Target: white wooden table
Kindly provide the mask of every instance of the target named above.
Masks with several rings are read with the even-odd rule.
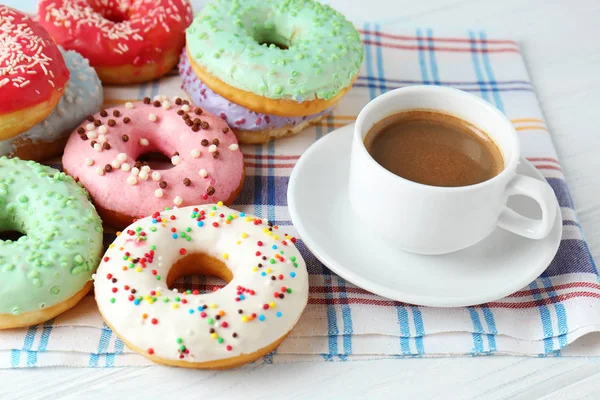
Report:
[[[480,357],[471,358],[416,359],[334,363],[253,366],[225,372],[192,371],[159,367],[108,369],[72,369],[66,368],[7,371],[0,371],[0,399],[24,398],[135,399],[193,399],[197,398],[282,399],[440,398],[465,399],[600,398],[600,358],[552,358]],[[331,4],[356,23],[368,20],[402,22],[408,25],[438,27],[447,26],[484,28],[490,32],[513,37],[519,41],[559,154],[594,260],[600,261],[600,144],[600,43],[600,3],[596,0],[439,0],[328,0]],[[8,0],[8,5],[32,12],[35,8],[35,0]]]

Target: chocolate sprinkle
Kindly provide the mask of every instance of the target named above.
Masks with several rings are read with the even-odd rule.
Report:
[[[233,338],[236,338],[238,335],[235,331],[232,335]]]
[[[142,165],[143,164],[139,161],[136,161],[134,164],[134,168],[136,168],[141,169]]]
[[[115,117],[119,117],[120,115],[120,111],[118,110],[114,110],[113,112],[113,116]]]
[[[194,124],[200,124],[201,122],[202,121],[198,118],[196,118],[193,120]]]
[[[238,309],[238,313],[241,314],[243,313],[243,310],[242,309]]]
[[[104,142],[102,146],[103,146],[103,149],[108,150],[111,148],[110,144],[108,142]]]
[[[178,109],[177,114],[181,116],[182,114],[183,116],[184,112],[183,110],[179,110]]]
[[[109,119],[107,123],[109,127],[114,127],[116,125],[116,121],[112,119]]]
[[[271,280],[276,280],[276,277],[275,276],[271,276]]]
[[[213,138],[212,144],[215,144],[213,145],[218,146],[220,143],[218,139],[216,137],[214,140]]]
[[[191,180],[188,178],[184,178],[183,181],[184,186],[190,186],[191,184]]]
[[[187,105],[189,105],[190,104],[188,100],[184,100],[183,99],[182,104]]]
[[[176,98],[175,103],[177,105],[181,105],[182,103],[182,102],[181,98]]]
[[[189,115],[190,114],[184,113],[182,116],[183,119],[186,120],[190,118]]]
[[[87,121],[92,122],[94,122],[94,118],[93,115],[89,115],[86,117]]]
[[[104,168],[105,172],[109,173],[110,172],[112,171],[112,166],[110,164],[106,164]]]
[[[206,193],[210,196],[212,196],[215,192],[215,188],[212,186],[210,186],[206,189]]]
[[[165,189],[167,187],[167,183],[166,181],[162,181],[159,183],[159,187],[163,189]]]
[[[81,135],[81,134],[85,134],[85,129],[83,127],[79,127],[77,130],[77,133]]]
[[[204,121],[202,121],[201,124],[201,128],[205,130],[206,130],[210,127],[209,126],[208,122]]]
[[[121,139],[123,140],[121,141],[128,142],[129,138],[128,135],[122,135]]]
[[[85,141],[89,139],[88,138],[86,134],[81,134],[79,135],[80,139]]]
[[[221,316],[220,315],[216,315],[215,318],[216,320],[220,320],[221,318]]]
[[[123,120],[124,123],[126,124],[130,122],[131,121],[129,117],[125,117]]]
[[[172,156],[179,156],[180,154],[180,153],[176,151],[177,152],[174,152]]]
[[[144,97],[143,102],[145,104],[150,104],[151,100],[149,97]]]
[[[193,124],[193,123],[190,119],[186,119],[185,121],[186,125],[191,127]]]
[[[192,127],[192,131],[194,132],[198,132],[200,129],[199,125],[193,125]]]
[[[159,107],[161,106],[161,102],[157,100],[153,102],[153,106],[155,107]]]
[[[213,158],[216,159],[218,159],[220,155],[219,151],[215,151],[213,154]]]
[[[196,108],[194,111],[196,115],[201,115],[203,111],[201,108]]]
[[[229,129],[230,128],[226,127],[222,129],[223,134],[224,133],[228,133],[229,131]]]
[[[205,147],[209,145],[209,143],[207,139],[202,139],[201,141],[201,145]]]
[[[108,115],[107,111],[105,110],[101,110],[100,112],[100,116],[103,117],[107,117]]]
[[[209,333],[211,333],[211,334],[215,332],[215,329],[214,328],[210,328]]]
[[[99,120],[95,120],[94,123],[95,126],[98,127],[102,125],[102,121]]]
[[[94,140],[90,142],[90,145],[93,149],[94,145],[98,142]]]

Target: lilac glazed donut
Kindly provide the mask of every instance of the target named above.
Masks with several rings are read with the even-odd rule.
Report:
[[[294,135],[310,125],[318,122],[325,116],[332,111],[334,106],[316,114],[296,117],[286,117],[257,113],[237,104],[231,102],[217,94],[196,77],[194,73],[184,50],[181,55],[178,67],[179,73],[182,80],[182,88],[190,97],[193,104],[200,106],[224,119],[233,129],[239,142],[245,144],[262,144],[274,139]]]

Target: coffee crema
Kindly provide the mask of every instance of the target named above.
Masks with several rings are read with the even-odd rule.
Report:
[[[409,110],[388,116],[374,125],[365,136],[364,143],[371,156],[383,167],[396,175],[415,182],[431,186],[454,187],[474,185],[492,178],[500,173],[504,167],[502,152],[494,142],[485,132],[468,122],[454,116],[431,110]]]

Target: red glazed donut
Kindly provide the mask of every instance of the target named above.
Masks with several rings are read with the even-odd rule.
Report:
[[[116,84],[125,84],[141,82],[155,79],[170,71],[177,64],[179,54],[185,43],[185,30],[192,20],[192,11],[189,0],[40,0],[38,7],[39,21],[54,37],[59,45],[71,50],[75,50],[90,60],[90,65],[94,67],[103,83]]]
[[[102,111],[83,122],[70,137],[63,155],[63,169],[81,183],[89,192],[104,222],[118,228],[123,228],[129,225],[134,218],[144,217],[167,207],[179,207],[221,202],[230,205],[241,190],[245,175],[243,159],[236,137],[223,119],[190,104],[187,100],[176,98],[172,101],[163,96],[156,96],[153,101],[146,97],[143,102],[130,103]],[[146,164],[142,161],[150,154],[161,153],[171,159],[165,164]]]
[[[29,129],[46,118],[52,111],[58,103],[69,78],[69,71],[59,50],[48,33],[39,24],[20,12],[8,7],[0,5],[0,141],[11,138]]]

